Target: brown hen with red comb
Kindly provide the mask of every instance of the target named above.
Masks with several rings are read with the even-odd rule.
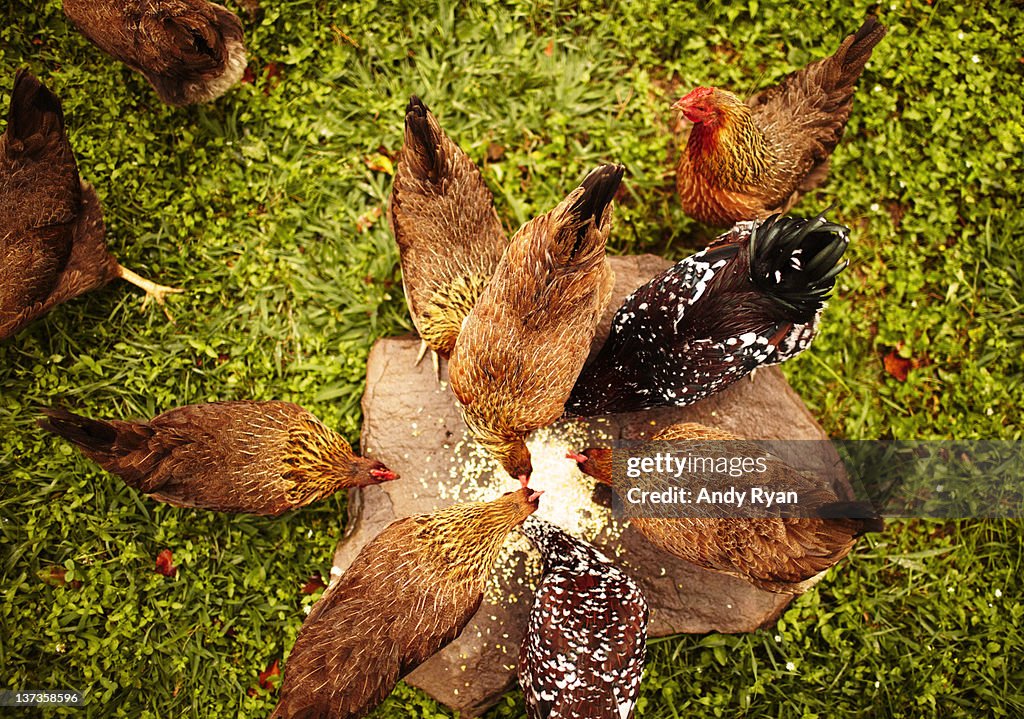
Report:
[[[84,454],[133,488],[171,505],[229,512],[274,515],[318,501],[343,488],[371,485],[399,478],[379,461],[357,456],[346,440],[302,407],[292,403],[237,401],[183,406],[164,413],[147,422],[106,421],[89,419],[61,409],[44,410],[46,418],[39,421],[40,426],[73,442]]]
[[[536,511],[538,493],[523,488],[492,501],[457,504],[432,513],[412,516],[392,523],[363,549],[345,573],[329,587],[306,619],[286,662],[280,701],[270,719],[353,719],[366,715],[387,697],[399,680],[460,635],[482,602],[485,584],[509,532]]]
[[[823,183],[828,173],[828,160],[842,136],[852,109],[855,86],[874,48],[886,33],[886,29],[875,17],[868,17],[856,33],[847,37],[833,55],[813,63],[787,76],[779,85],[762,92],[746,103],[728,90],[699,86],[673,105],[692,123],[677,165],[677,189],[685,212],[700,221],[718,227],[786,212],[798,201],[801,195]]]
[[[858,538],[866,532],[883,530],[882,520],[874,516],[870,506],[840,501],[831,488],[824,488],[777,459],[771,458],[766,472],[758,475],[758,482],[775,490],[799,490],[800,502],[825,508],[834,507],[838,514],[865,514],[864,518],[773,517],[769,518],[657,517],[633,516],[629,524],[660,549],[696,565],[738,577],[764,590],[776,593],[801,594],[815,584],[825,572],[848,554]],[[655,436],[654,440],[730,442],[738,454],[751,457],[763,454],[755,445],[741,450],[740,437],[724,431],[694,423],[682,423],[665,428]],[[607,449],[588,449],[582,455],[581,470],[607,486],[612,484],[612,451]]]

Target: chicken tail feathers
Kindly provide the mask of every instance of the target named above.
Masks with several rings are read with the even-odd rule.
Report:
[[[752,283],[773,299],[784,311],[790,321],[797,323],[809,323],[825,303],[834,287],[836,277],[849,263],[840,261],[849,243],[847,227],[826,221],[822,215],[811,219],[782,217],[774,215],[753,227],[748,244],[749,276]]]
[[[409,152],[403,158],[409,162],[414,175],[428,180],[433,183],[437,183],[445,176],[447,161],[443,146],[444,137],[440,127],[426,106],[419,97],[412,95],[406,109],[405,126],[405,148]]]
[[[874,16],[868,16],[858,31],[846,38],[834,54],[822,62],[823,69],[828,68],[824,75],[827,80],[826,92],[842,97],[844,103],[853,91],[853,87],[862,73],[875,47],[887,33],[887,28]]]
[[[158,448],[150,447],[149,443],[155,432],[150,425],[126,422],[111,422],[84,417],[60,408],[42,408],[42,413],[46,416],[37,420],[37,424],[43,429],[63,437],[75,445],[88,457],[105,469],[118,475],[130,486],[145,492],[154,491],[155,487],[147,481],[150,474],[165,456]]]
[[[62,133],[64,129],[64,118],[60,100],[35,77],[25,69],[20,69],[16,75],[8,118],[8,135],[13,139],[24,141],[35,134],[48,135],[52,133]]]
[[[884,519],[880,517],[871,503],[863,501],[836,501],[821,506],[815,516],[828,519],[848,520],[855,523],[856,527],[855,538],[870,532],[882,532],[884,528]]]
[[[624,172],[624,166],[611,164],[599,167],[588,174],[581,184],[584,191],[576,200],[570,208],[570,212],[578,218],[582,224],[592,218],[596,226],[600,228],[605,209],[612,200],[621,182]]]
[[[46,409],[41,409],[45,417],[36,420],[39,427],[62,437],[85,450],[96,452],[109,452],[117,438],[117,432],[113,425],[108,422],[84,417],[60,408]]]
[[[572,245],[569,249],[568,258],[569,262],[575,261],[583,248],[586,240],[591,231],[591,220],[594,229],[601,230],[607,208],[613,200],[621,182],[625,168],[621,165],[610,164],[601,166],[589,173],[580,186],[581,192],[572,202],[566,212],[566,217],[571,219],[569,223],[574,230],[571,234]],[[595,238],[603,239],[605,235],[595,232]]]
[[[868,16],[857,32],[846,39],[836,54],[837,59],[841,55],[840,61],[841,71],[841,81],[845,84],[852,84],[859,77],[871,56],[874,48],[886,36],[887,28],[874,16]]]

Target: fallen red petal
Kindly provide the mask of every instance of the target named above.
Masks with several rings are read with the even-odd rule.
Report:
[[[320,574],[317,573],[312,575],[306,583],[302,586],[301,591],[304,594],[308,595],[313,593],[326,586]]]
[[[897,350],[892,350],[884,357],[883,362],[884,367],[887,373],[901,382],[906,382],[909,372],[913,365],[913,360],[898,356]]]
[[[173,563],[173,556],[172,551],[168,549],[164,549],[157,555],[155,569],[156,572],[165,576],[170,577],[176,576],[177,568]]]
[[[271,665],[264,671],[259,673],[258,678],[260,687],[269,690],[273,688],[274,684],[271,680],[271,677],[280,676],[279,664],[276,658]]]

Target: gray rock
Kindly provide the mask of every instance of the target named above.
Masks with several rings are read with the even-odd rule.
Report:
[[[372,349],[367,366],[367,388],[363,400],[362,450],[401,474],[400,481],[350,492],[350,524],[335,554],[333,575],[340,575],[366,543],[395,519],[440,508],[454,501],[444,486],[452,481],[452,465],[465,438],[465,426],[446,382],[438,383],[428,360],[415,364],[420,340],[410,337],[381,339]],[[740,580],[698,568],[659,551],[629,527],[617,534],[604,532],[593,542],[616,559],[642,583],[652,610],[649,636],[658,637],[677,633],[746,632],[775,621],[790,599],[759,590]],[[480,610],[458,639],[409,675],[406,680],[466,717],[477,717],[514,685],[518,651],[532,597],[526,553],[511,553]],[[587,420],[568,420],[576,431],[594,431],[606,438],[638,439],[652,436],[662,427],[681,421],[696,421],[754,439],[823,439],[827,437],[779,371],[776,367],[759,370],[753,379],[745,379],[697,405]],[[598,348],[607,334],[611,317],[627,294],[671,264],[660,257],[647,255],[611,258],[616,275],[615,293],[594,345]],[[814,444],[816,455],[810,463],[830,473],[838,458],[823,445]],[[505,492],[517,485],[506,476]],[[825,474],[841,485],[841,477]]]

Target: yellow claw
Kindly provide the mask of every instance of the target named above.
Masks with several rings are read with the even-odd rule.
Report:
[[[165,315],[173,325],[174,319],[165,305],[166,295],[184,293],[183,289],[161,285],[143,277],[125,267],[118,265],[118,273],[121,278],[135,285],[144,291],[146,295],[143,301],[143,308],[147,307],[151,301],[155,301],[157,305],[161,307]]]

